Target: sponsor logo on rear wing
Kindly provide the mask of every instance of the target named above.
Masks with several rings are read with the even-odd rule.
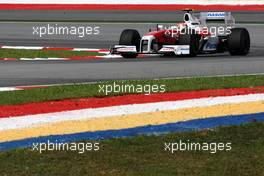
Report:
[[[226,16],[226,12],[207,12],[207,18],[210,19],[224,19]]]
[[[207,24],[216,23],[214,24],[225,25],[227,27],[234,27],[235,23],[235,20],[231,13],[232,12],[200,12],[200,16],[199,19],[201,23],[202,26],[207,26]]]

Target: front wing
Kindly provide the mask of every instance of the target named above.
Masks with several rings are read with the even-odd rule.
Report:
[[[190,46],[188,45],[163,45],[161,49],[157,51],[152,50],[148,51],[146,51],[138,52],[136,46],[120,45],[115,45],[114,48],[111,49],[111,54],[169,54],[173,53],[176,55],[189,55],[190,53]]]

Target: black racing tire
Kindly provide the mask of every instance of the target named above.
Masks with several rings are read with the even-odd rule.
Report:
[[[232,30],[231,28],[231,33],[232,34],[228,35],[227,42],[228,45],[227,46],[229,52],[231,56],[239,55],[241,56],[246,55],[249,53],[250,47],[250,36],[248,30],[244,28],[233,28]]]
[[[132,45],[136,46],[137,51],[141,50],[140,49],[140,39],[141,39],[140,35],[138,31],[133,29],[126,29],[121,33],[119,41],[119,45]],[[120,55],[124,58],[135,58],[139,55],[137,54],[122,54]]]
[[[195,31],[193,30],[190,32],[189,30],[188,34],[183,34],[179,35],[178,44],[181,45],[189,45],[190,47],[190,54],[186,56],[190,57],[194,57],[199,53],[200,41],[200,35],[195,33]]]

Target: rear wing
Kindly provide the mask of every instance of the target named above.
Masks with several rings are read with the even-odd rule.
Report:
[[[227,27],[232,27],[232,29],[235,25],[235,20],[231,13],[232,12],[200,12],[200,16],[199,20],[200,20],[202,26],[207,26],[211,24],[219,25]]]

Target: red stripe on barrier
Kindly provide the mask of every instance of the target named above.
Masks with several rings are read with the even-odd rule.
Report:
[[[108,49],[99,49],[98,53],[99,52],[110,52],[110,50]]]
[[[66,111],[71,110],[75,110],[87,108],[95,108],[112,106],[134,104],[138,104],[155,102],[170,101],[193,99],[211,97],[221,96],[225,96],[244,95],[254,93],[264,93],[264,86],[260,87],[250,88],[221,89],[213,90],[206,90],[186,92],[163,93],[147,95],[142,94],[132,95],[117,96],[113,97],[97,98],[92,98],[70,99],[58,101],[52,101],[36,103],[32,103],[19,105],[10,105],[0,106],[0,118],[5,118],[15,116],[19,116],[37,114],[42,114],[46,113]]]
[[[98,52],[100,51],[96,49],[94,50],[82,50],[85,52]]]
[[[235,11],[239,10],[252,11],[260,11],[264,10],[264,5],[223,5],[208,5],[180,4],[182,5],[176,4],[123,4],[0,4],[0,10],[181,10],[187,8],[191,8],[197,10],[220,10]]]
[[[21,89],[24,90],[34,89],[39,88],[46,88],[50,86],[44,86],[46,85],[40,86],[42,85],[37,85],[35,86],[16,86],[15,88]]]
[[[8,61],[19,60],[17,58],[0,58],[0,60]]]
[[[99,60],[104,59],[102,57],[98,56],[99,57],[95,56],[87,56],[89,57],[85,56],[73,56],[75,57],[70,57],[69,60]]]

